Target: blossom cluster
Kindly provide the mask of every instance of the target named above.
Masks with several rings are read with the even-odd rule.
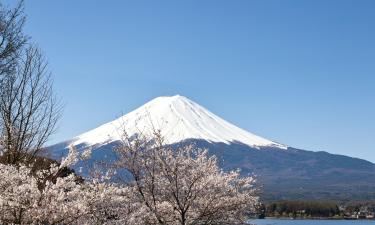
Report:
[[[77,163],[90,157],[92,151],[79,152],[72,146],[67,157],[63,159],[59,165],[53,164],[47,169],[33,171],[29,166],[0,164],[0,224],[120,224],[137,225],[152,224],[175,225],[206,224],[242,224],[258,203],[253,177],[241,177],[239,171],[225,172],[220,169],[214,156],[210,156],[207,151],[195,147],[191,145],[181,146],[176,149],[165,146],[162,142],[137,139],[129,140],[115,150],[119,159],[108,169],[113,172],[95,171],[96,176],[89,178],[82,179],[73,173],[63,176],[59,176],[61,170]],[[125,172],[128,178],[120,182],[114,182],[114,168]]]
[[[102,182],[96,179],[80,181],[76,175],[72,173],[64,177],[59,177],[53,179],[63,167],[72,165],[77,162],[80,157],[89,154],[86,152],[81,155],[73,148],[71,148],[69,155],[63,160],[60,166],[52,164],[48,170],[41,170],[34,172],[27,166],[22,165],[20,166],[0,164],[0,224],[91,224],[95,223],[104,224],[116,224],[122,221],[127,221],[132,214],[130,210],[131,191],[129,187]]]

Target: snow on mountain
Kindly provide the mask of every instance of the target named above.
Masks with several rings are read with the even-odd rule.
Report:
[[[198,104],[185,97],[178,95],[168,97],[159,97],[152,100],[133,111],[111,122],[105,124],[97,128],[82,134],[73,139],[72,145],[84,144],[90,146],[99,144],[100,145],[109,143],[113,141],[120,140],[124,130],[124,128],[129,136],[139,133],[148,134],[152,129],[161,130],[166,142],[170,144],[179,142],[188,139],[202,139],[211,142],[222,142],[228,144],[235,142],[239,142],[252,147],[263,147],[265,146],[286,149],[287,146],[268,140],[241,129],[217,116]]]

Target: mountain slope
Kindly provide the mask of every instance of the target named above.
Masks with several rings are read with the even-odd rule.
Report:
[[[73,139],[72,144],[76,145],[83,144],[90,146],[120,140],[124,129],[125,129],[129,136],[138,133],[147,133],[154,129],[160,129],[167,143],[172,144],[188,139],[202,139],[211,142],[220,142],[228,144],[235,142],[239,142],[254,147],[267,146],[285,149],[288,147],[250,133],[233,125],[217,116],[198,104],[180,95],[169,97],[158,97],[126,115],[83,134]]]
[[[147,134],[153,129],[160,129],[168,144],[176,146],[193,142],[198,146],[209,149],[210,154],[217,155],[221,168],[228,170],[240,168],[243,175],[255,173],[264,191],[263,197],[265,200],[288,199],[325,199],[342,200],[365,199],[375,199],[375,177],[375,165],[367,161],[346,156],[330,154],[326,152],[315,152],[296,149],[265,139],[235,126],[215,115],[196,103],[182,96],[159,97],[118,119],[69,140],[50,147],[54,158],[59,158],[67,153],[68,145],[75,145],[79,150],[89,147],[93,148],[93,160],[112,160],[114,156],[112,149],[118,144],[125,128],[129,136],[140,133]],[[86,166],[82,164],[76,167]]]

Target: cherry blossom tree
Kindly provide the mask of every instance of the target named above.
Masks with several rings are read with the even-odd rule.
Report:
[[[207,151],[197,148],[192,145],[183,145],[175,149],[165,144],[159,132],[155,132],[152,138],[139,136],[135,137],[128,137],[125,133],[123,144],[116,149],[119,159],[115,165],[120,169],[125,169],[131,177],[128,185],[134,189],[136,201],[143,205],[146,217],[145,224],[185,225],[196,224],[243,224],[249,214],[254,212],[258,199],[253,177],[240,177],[239,171],[224,172],[220,169],[214,156],[209,156]],[[128,176],[125,180],[129,180]]]
[[[56,176],[63,167],[72,165],[87,154],[87,152],[80,154],[72,147],[69,154],[63,161],[60,166],[54,164],[47,170],[39,170],[34,174],[28,166],[20,166],[0,164],[0,224],[119,224],[139,224],[136,219],[139,212],[137,205],[141,205],[132,202],[134,199],[133,190],[129,187],[117,185],[105,182],[101,179],[95,179],[83,181],[77,180],[77,176],[73,173],[65,177],[58,177],[54,180],[50,178]]]
[[[254,185],[255,180],[251,177],[240,177],[239,171],[224,172],[218,167],[215,156],[209,156],[207,151],[197,148],[192,145],[184,145],[174,149],[164,143],[160,133],[156,133],[153,137],[149,138],[141,136],[124,139],[124,143],[116,149],[118,159],[113,166],[126,175],[124,182],[118,183],[105,171],[96,171],[94,177],[83,180],[73,173],[63,176],[59,176],[62,169],[73,166],[79,161],[90,157],[90,150],[79,152],[71,146],[68,156],[58,164],[53,164],[47,169],[34,171],[27,165],[0,164],[0,224],[114,224],[137,225],[153,224],[176,225],[205,224],[242,224],[250,213],[254,212],[258,199]]]

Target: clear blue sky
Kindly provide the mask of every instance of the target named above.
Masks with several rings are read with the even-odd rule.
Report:
[[[310,150],[321,150],[363,158],[375,162],[375,1],[316,0],[274,1],[227,0],[159,1],[128,1],[26,0],[26,11],[28,17],[26,30],[45,52],[50,62],[50,67],[55,77],[56,90],[66,105],[58,132],[50,142],[65,140],[113,119],[136,108],[152,98],[163,95],[181,94],[199,103],[223,118],[245,129],[270,139],[292,146]]]

